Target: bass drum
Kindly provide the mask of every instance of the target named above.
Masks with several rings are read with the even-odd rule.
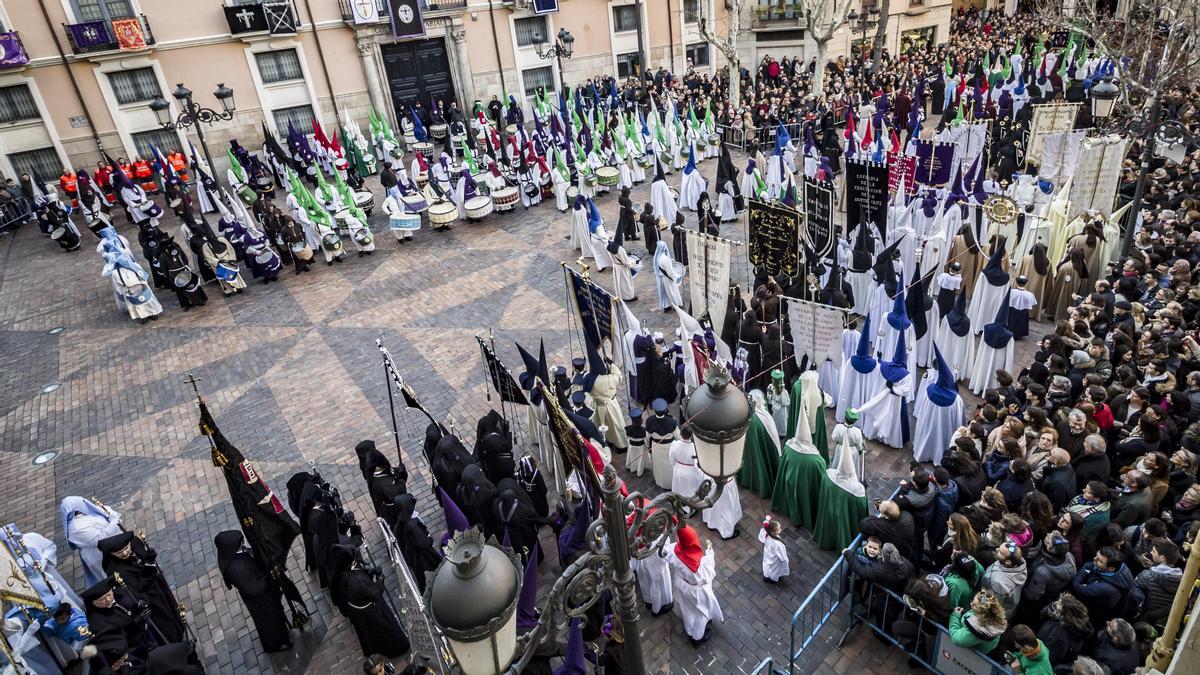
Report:
[[[429,205],[428,210],[431,225],[438,227],[444,227],[449,225],[458,219],[458,211],[457,206],[448,201],[440,201]]]
[[[479,220],[489,215],[493,212],[494,206],[492,198],[484,195],[480,195],[467,199],[464,206],[468,220]]]
[[[609,187],[613,187],[618,185],[620,181],[620,171],[616,167],[600,167],[595,171],[599,185]]]
[[[407,211],[418,214],[426,211],[430,207],[422,194],[415,193],[410,195],[402,195],[401,199]]]
[[[492,192],[492,197],[494,204],[494,208],[497,212],[513,210],[519,201],[519,194],[516,187],[507,186]]]

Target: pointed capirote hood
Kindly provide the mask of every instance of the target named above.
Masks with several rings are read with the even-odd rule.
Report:
[[[1011,288],[1006,293],[998,310],[994,321],[983,328],[983,342],[994,349],[1006,349],[1013,337],[1013,333],[1008,325],[1009,315],[1009,305],[1011,293]]]
[[[1003,265],[1006,254],[1007,237],[997,237],[994,249],[981,273],[990,285],[1000,287],[1009,285],[1010,280],[1010,276],[1009,272],[1005,270]]]
[[[937,377],[935,381],[927,386],[925,390],[927,395],[931,402],[940,407],[949,407],[959,395],[956,381],[952,370],[940,351],[935,341],[933,345]]]
[[[870,355],[870,317],[865,315],[855,354],[850,357],[851,366],[860,374],[867,374],[875,370],[877,363],[875,358]]]

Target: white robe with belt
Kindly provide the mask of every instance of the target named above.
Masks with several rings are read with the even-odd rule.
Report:
[[[681,291],[684,276],[679,274],[674,261],[664,243],[660,241],[654,259],[654,265],[658,295],[659,308],[664,310],[673,306],[683,307],[683,301]]]
[[[714,555],[711,550],[706,551],[696,571],[693,571],[674,554],[674,548],[671,548],[670,561],[674,587],[675,608],[681,615],[686,633],[695,641],[702,638],[709,621],[724,622],[724,616],[712,587],[715,576],[715,564]]]
[[[634,561],[636,575],[640,592],[644,601],[650,605],[653,612],[658,613],[666,606],[673,602],[673,588],[669,558],[673,557],[673,543],[668,538],[661,552],[652,554],[646,558]]]
[[[872,398],[863,404],[859,410],[863,424],[863,432],[866,437],[877,440],[891,447],[899,449],[904,447],[902,424],[909,422],[903,419],[902,399],[911,398],[913,379],[909,375],[888,387],[885,383]]]
[[[743,515],[743,510],[740,500],[740,495],[735,476],[727,479],[723,491],[714,504],[703,512],[702,517],[703,522],[710,528],[717,531],[722,538],[729,538],[733,536],[739,522]]]
[[[698,468],[696,457],[696,448],[692,442],[680,439],[673,442],[670,447],[668,454],[671,464],[672,471],[671,490],[681,495],[690,496],[694,495],[705,479],[704,475]]]
[[[618,246],[616,253],[611,254],[614,283],[614,295],[625,301],[636,300],[637,294],[634,285],[633,266],[634,262],[623,246]]]
[[[608,428],[604,438],[611,448],[628,448],[628,440],[625,430],[625,421],[621,406],[617,400],[623,378],[616,366],[610,365],[610,373],[596,376],[590,394],[592,401],[593,416],[592,420],[597,428],[604,426]]]

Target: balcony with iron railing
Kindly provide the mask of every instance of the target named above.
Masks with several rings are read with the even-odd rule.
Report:
[[[147,17],[143,13],[135,16],[89,21],[72,24],[62,24],[73,53],[77,55],[100,53],[122,49],[138,49],[148,47],[156,43]],[[127,21],[135,18],[140,26],[144,47],[123,47],[113,23]]]
[[[467,8],[468,0],[420,0],[422,14],[427,15],[440,12],[461,11]],[[359,4],[370,2],[373,0],[338,0],[339,6],[343,20],[349,23],[353,23],[355,18],[353,7]],[[389,3],[385,0],[374,0],[380,22],[389,20]]]
[[[24,47],[18,32],[0,32],[0,69],[19,68],[29,63],[29,57]]]
[[[754,27],[781,27],[789,24],[794,25],[800,22],[804,15],[804,8],[801,3],[790,0],[759,0],[759,4],[755,8],[754,19],[753,23]]]

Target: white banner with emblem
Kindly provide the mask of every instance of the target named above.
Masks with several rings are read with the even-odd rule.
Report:
[[[688,272],[692,314],[697,317],[701,317],[707,312],[715,331],[719,333],[724,323],[729,293],[730,271],[730,257],[731,241],[699,232],[688,230],[686,234],[688,254]]]
[[[797,365],[801,364],[803,355],[808,354],[810,363],[820,366],[827,359],[840,366],[842,362],[841,339],[845,318],[845,310],[821,304],[785,297]]]

